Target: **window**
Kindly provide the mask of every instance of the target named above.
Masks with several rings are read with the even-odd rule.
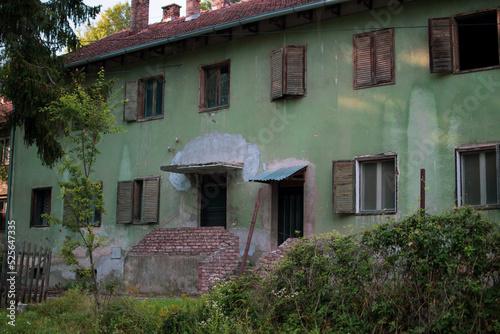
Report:
[[[396,212],[396,178],[397,174],[396,163],[396,156],[392,153],[378,155],[358,157],[354,160],[347,160],[333,161],[333,203],[334,213],[383,214]]]
[[[7,165],[9,164],[10,152],[10,138],[8,137],[4,138],[0,138],[0,164],[4,164]]]
[[[51,208],[51,195],[52,187],[46,187],[42,188],[32,188],[31,213],[31,220],[30,227],[49,227],[48,222],[46,217],[42,217],[42,214],[50,214]]]
[[[142,120],[148,120],[162,118],[163,114],[164,86],[164,75],[162,74],[153,76],[145,77],[135,81],[130,81],[126,82],[125,93],[125,99],[128,100],[124,105],[124,121],[128,122]]]
[[[206,175],[202,175],[201,198],[201,226],[222,226],[226,228],[227,195],[227,178],[226,174],[208,174]]]
[[[354,80],[354,89],[360,89],[375,86],[386,85],[395,83],[394,65],[394,29],[385,29],[359,34],[353,36]]]
[[[496,68],[500,67],[500,54],[499,50],[500,40],[499,34],[500,8],[494,8],[468,13],[455,15],[451,17],[429,19],[429,39],[430,69],[432,73],[443,72],[450,72],[459,73]]]
[[[230,87],[230,60],[225,60],[225,61],[213,64],[205,65],[200,66],[200,91],[199,110],[200,112],[209,111],[227,108],[229,107]]]
[[[117,203],[117,223],[128,223],[141,224],[158,223],[159,198],[160,188],[160,179],[159,175],[154,177],[141,178],[128,181],[124,181],[118,182]]]
[[[93,208],[93,210],[92,214],[90,218],[90,225],[96,227],[100,227],[102,222],[102,209]],[[71,219],[71,208],[69,204],[70,200],[73,197],[68,193],[66,193],[67,198],[64,203],[63,220],[67,221]],[[100,191],[102,197],[102,181],[97,184],[100,186]],[[95,197],[93,197],[89,199],[92,201]]]
[[[458,196],[457,201],[459,206],[466,205],[470,205],[484,208],[488,207],[499,208],[500,175],[499,170],[499,144],[492,144],[490,145],[481,145],[469,147],[462,147],[457,150],[457,192]]]
[[[305,95],[306,91],[306,46],[293,46],[289,45],[277,50],[273,50],[271,54],[271,100],[275,100],[279,99]]]

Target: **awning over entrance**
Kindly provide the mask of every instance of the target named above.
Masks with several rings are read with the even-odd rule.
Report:
[[[196,173],[201,174],[218,173],[222,173],[230,171],[238,170],[243,168],[243,162],[209,162],[207,163],[184,164],[182,165],[169,165],[160,167],[162,171],[185,174]]]
[[[295,180],[300,181],[304,181],[304,172],[308,165],[303,165],[301,166],[294,166],[281,168],[277,170],[268,170],[254,177],[249,179],[249,181],[268,183],[272,181]]]

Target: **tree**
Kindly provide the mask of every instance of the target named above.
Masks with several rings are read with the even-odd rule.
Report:
[[[62,256],[67,265],[73,266],[78,273],[92,280],[95,288],[96,308],[100,308],[98,283],[95,273],[95,264],[94,251],[105,244],[105,239],[99,237],[94,230],[95,225],[94,216],[98,214],[105,214],[101,185],[98,179],[93,178],[95,161],[100,153],[98,145],[104,134],[110,134],[124,131],[117,125],[112,110],[116,107],[108,102],[108,96],[112,89],[113,81],[106,82],[102,70],[94,84],[84,87],[82,83],[83,75],[77,76],[73,82],[74,86],[70,92],[63,93],[60,99],[53,101],[43,109],[55,122],[64,125],[62,131],[68,143],[64,161],[58,173],[68,177],[59,183],[65,208],[62,220],[50,215],[46,216],[50,223],[59,224],[78,237],[74,240],[67,236],[62,247]],[[76,248],[83,248],[88,256],[89,266],[82,265],[75,255]]]
[[[202,11],[206,10],[210,10],[211,8],[211,0],[204,0],[200,2],[200,7]],[[232,0],[229,2],[234,3],[236,3],[241,1],[243,0]]]
[[[36,145],[39,157],[44,165],[53,167],[62,156],[63,149],[57,138],[62,125],[51,120],[47,112],[41,112],[42,108],[60,97],[61,89],[65,84],[64,79],[64,57],[57,56],[57,51],[66,48],[74,51],[79,45],[78,38],[72,27],[77,26],[95,18],[101,7],[90,7],[84,4],[82,0],[51,0],[47,1],[35,0],[23,0],[9,1],[1,0],[0,5],[0,48],[3,48],[0,57],[0,62],[4,62],[0,69],[0,81],[2,85],[0,93],[13,103],[15,111],[11,114],[10,121],[11,126],[24,128],[24,141],[27,146]]]
[[[77,31],[79,37],[82,45],[86,45],[92,42],[103,38],[128,28],[130,24],[130,6],[128,2],[123,3],[118,3],[114,6],[105,10],[104,12],[100,14],[99,20],[93,24],[88,23],[85,28],[85,29]]]

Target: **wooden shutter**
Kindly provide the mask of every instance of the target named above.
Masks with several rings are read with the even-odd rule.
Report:
[[[348,161],[333,161],[333,201],[333,213],[355,213],[355,192],[354,161],[350,160]]]
[[[305,91],[305,46],[284,46],[284,64],[283,68],[284,80],[284,87],[283,92],[287,95],[304,95]]]
[[[131,223],[132,219],[133,197],[133,181],[122,181],[118,182],[117,193],[117,209],[116,213],[117,217],[117,223]]]
[[[372,61],[372,40],[371,33],[367,33],[363,34],[354,35],[353,37],[354,67],[353,65],[354,75],[354,89],[368,87],[372,85],[372,76],[373,72]]]
[[[68,193],[66,193],[64,200],[63,219],[64,222],[70,222],[68,221],[75,218],[73,217],[72,216],[72,212],[70,204],[72,202],[73,196],[72,194]]]
[[[386,84],[395,82],[394,69],[394,29],[384,29],[373,32],[373,48],[374,84]]]
[[[444,18],[432,18],[428,20],[429,49],[430,71],[432,73],[453,72],[453,53],[452,30],[452,18],[448,17]]]
[[[129,101],[124,103],[124,121],[127,122],[136,121],[138,116],[138,81],[127,81],[125,85],[125,100]]]
[[[153,177],[144,179],[143,186],[143,206],[142,223],[158,223],[158,213],[159,193],[160,177]]]
[[[283,49],[273,50],[271,56],[271,99],[277,99],[283,97]]]

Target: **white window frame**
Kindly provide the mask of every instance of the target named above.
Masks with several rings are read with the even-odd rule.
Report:
[[[397,155],[385,155],[383,156],[377,155],[375,156],[369,156],[359,157],[355,159],[355,167],[356,199],[356,214],[371,214],[386,213],[388,214],[397,212],[397,180],[398,176],[397,165]],[[362,210],[363,188],[361,183],[362,163],[377,163],[377,191],[376,202],[377,210]],[[394,161],[394,191],[395,195],[394,204],[394,209],[382,209],[382,170],[381,163],[390,160]]]
[[[477,205],[470,205],[476,208],[485,209],[489,208],[492,209],[496,209],[500,208],[500,175],[498,175],[500,170],[500,163],[499,159],[500,143],[489,143],[485,144],[478,144],[470,146],[464,145],[456,149],[455,155],[456,161],[456,182],[457,206],[461,207],[461,206],[465,205],[462,194],[464,177],[462,156],[471,153],[479,154],[480,172],[480,200],[481,204]],[[486,196],[486,172],[485,153],[493,151],[496,152],[497,187],[497,204],[486,204],[487,199]]]

